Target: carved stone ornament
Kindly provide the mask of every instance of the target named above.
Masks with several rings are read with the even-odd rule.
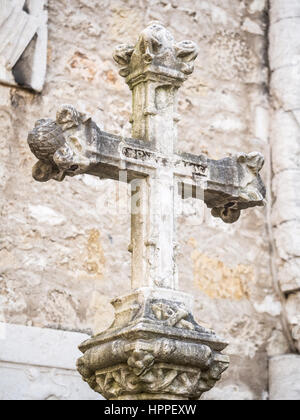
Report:
[[[161,76],[165,74],[173,76],[174,78],[178,77],[184,80],[184,75],[191,75],[194,69],[194,61],[199,53],[196,44],[192,41],[184,41],[176,43],[173,37],[160,22],[155,21],[150,23],[146,29],[141,34],[135,47],[127,44],[122,44],[116,48],[113,56],[116,62],[121,66],[120,75],[124,77],[129,77],[128,82],[132,81],[146,71],[151,72],[159,72]]]
[[[83,355],[78,362],[78,369],[85,381],[97,392],[109,399],[196,399],[213,387],[229,364],[229,358],[221,353],[227,345],[226,341],[218,338],[214,332],[198,325],[192,315],[192,298],[178,291],[178,272],[176,263],[177,243],[176,238],[175,195],[182,199],[193,198],[204,201],[214,216],[228,223],[236,222],[244,209],[264,205],[266,191],[259,174],[265,158],[259,153],[241,154],[218,160],[209,159],[205,154],[195,155],[177,152],[177,91],[192,72],[197,54],[197,46],[191,41],[177,42],[161,23],[153,22],[145,29],[134,46],[122,45],[115,50],[114,58],[121,68],[120,72],[132,92],[132,138],[123,138],[101,131],[89,116],[82,114],[70,105],[61,106],[55,120],[45,119],[38,121],[28,138],[29,147],[38,160],[33,169],[33,177],[38,181],[44,182],[50,180],[62,181],[66,177],[85,173],[104,179],[111,179],[130,183],[134,198],[137,183],[139,194],[138,206],[132,199],[131,226],[131,243],[128,249],[132,254],[131,293],[127,296],[115,299],[112,303],[115,309],[115,317],[113,325],[103,333],[92,338],[80,346]],[[119,176],[125,172],[127,177]]]
[[[20,86],[34,90],[38,92],[42,91],[45,79],[47,60],[47,12],[46,10],[47,0],[0,0],[0,83],[15,86]]]
[[[113,326],[104,333],[89,340],[81,345],[80,349],[85,355],[78,360],[78,369],[84,379],[95,391],[100,393],[108,399],[197,399],[205,392],[211,389],[220,378],[222,373],[227,369],[229,362],[229,357],[220,353],[228,344],[219,338],[211,331],[199,326],[195,321],[188,309],[190,305],[190,298],[185,294],[163,289],[141,289],[130,295],[112,301],[116,311],[116,318]]]
[[[89,117],[78,112],[74,107],[66,105],[57,112],[56,121],[49,119],[44,119],[37,121],[35,128],[28,136],[28,143],[32,152],[39,160],[33,169],[33,175],[34,179],[41,182],[45,182],[51,179],[62,181],[66,175],[73,176],[79,173],[85,172],[91,164],[91,159],[88,158],[88,146],[93,142],[94,147],[100,135],[100,131],[97,126],[93,123]]]

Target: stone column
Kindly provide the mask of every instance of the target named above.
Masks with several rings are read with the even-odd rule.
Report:
[[[272,209],[272,226],[274,238],[273,274],[276,286],[282,295],[283,305],[282,319],[285,332],[292,352],[298,353],[300,349],[300,201],[299,197],[300,183],[300,37],[300,2],[296,0],[270,0],[270,48],[269,53],[271,76],[271,138],[273,181],[272,179],[273,204]],[[295,354],[276,357],[270,360],[270,399],[285,399],[300,396],[298,384],[300,380],[300,357]]]

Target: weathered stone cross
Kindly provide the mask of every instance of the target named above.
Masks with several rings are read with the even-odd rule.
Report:
[[[178,284],[176,264],[175,213],[175,194],[180,194],[183,198],[193,197],[202,199],[211,210],[214,217],[219,217],[228,224],[238,220],[242,209],[264,205],[265,189],[259,174],[264,162],[263,156],[258,153],[242,154],[217,161],[211,160],[204,155],[179,154],[176,149],[177,91],[193,70],[198,47],[191,41],[175,42],[171,34],[158,22],[153,22],[143,31],[135,47],[123,44],[116,49],[114,59],[122,67],[120,71],[133,93],[132,134],[133,139],[126,139],[102,132],[92,120],[71,106],[63,106],[57,113],[56,121],[47,119],[38,121],[28,140],[31,150],[39,160],[32,171],[36,181],[47,181],[51,179],[62,181],[65,177],[85,173],[103,178],[129,182],[133,185],[131,237],[132,267],[132,294],[112,301],[116,311],[115,323],[107,331],[85,343],[80,347],[84,355],[78,362],[79,371],[92,388],[111,399],[157,399],[197,398],[214,385],[228,365],[228,357],[220,354],[227,344],[218,339],[214,333],[199,326],[191,316],[191,300],[189,296],[178,291]]]

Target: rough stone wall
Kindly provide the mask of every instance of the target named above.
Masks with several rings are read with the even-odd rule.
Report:
[[[112,59],[112,48],[121,42],[134,41],[148,21],[162,20],[178,39],[189,38],[200,44],[200,52],[193,75],[182,89],[180,95],[179,149],[195,153],[206,152],[210,157],[219,158],[231,153],[261,151],[268,160],[262,176],[267,180],[269,172],[268,116],[267,5],[266,0],[211,0],[207,1],[107,0],[49,0],[49,40],[47,81],[42,95],[0,86],[0,266],[1,316],[8,322],[20,324],[69,330],[98,332],[109,325],[113,316],[109,301],[110,297],[126,293],[130,286],[130,255],[127,250],[130,237],[130,217],[124,205],[119,212],[114,202],[123,203],[128,189],[111,181],[100,181],[86,175],[59,183],[38,184],[31,179],[31,168],[35,160],[26,143],[27,133],[39,117],[54,116],[59,104],[72,103],[79,109],[92,114],[101,127],[112,133],[130,135],[131,96]],[[285,352],[288,348],[280,323],[281,304],[274,291],[270,267],[269,240],[267,225],[267,208],[246,211],[238,223],[228,226],[211,217],[206,209],[201,219],[197,210],[198,203],[187,201],[178,216],[178,237],[181,249],[178,259],[181,289],[195,294],[195,314],[199,322],[212,327],[230,341],[228,349],[232,363],[221,384],[207,395],[206,399],[262,399],[267,397],[268,379],[267,362],[269,353]]]

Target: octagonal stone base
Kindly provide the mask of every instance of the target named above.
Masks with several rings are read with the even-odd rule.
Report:
[[[220,352],[228,345],[216,336],[214,332],[199,326],[195,321],[189,309],[191,305],[191,296],[166,289],[158,289],[144,288],[135,291],[131,294],[122,298],[115,299],[112,303],[116,311],[115,323],[107,331],[83,343],[79,349],[85,354],[78,361],[78,369],[84,379],[94,390],[110,400],[197,399],[205,392],[211,389],[220,378],[222,373],[228,368],[229,358]]]

